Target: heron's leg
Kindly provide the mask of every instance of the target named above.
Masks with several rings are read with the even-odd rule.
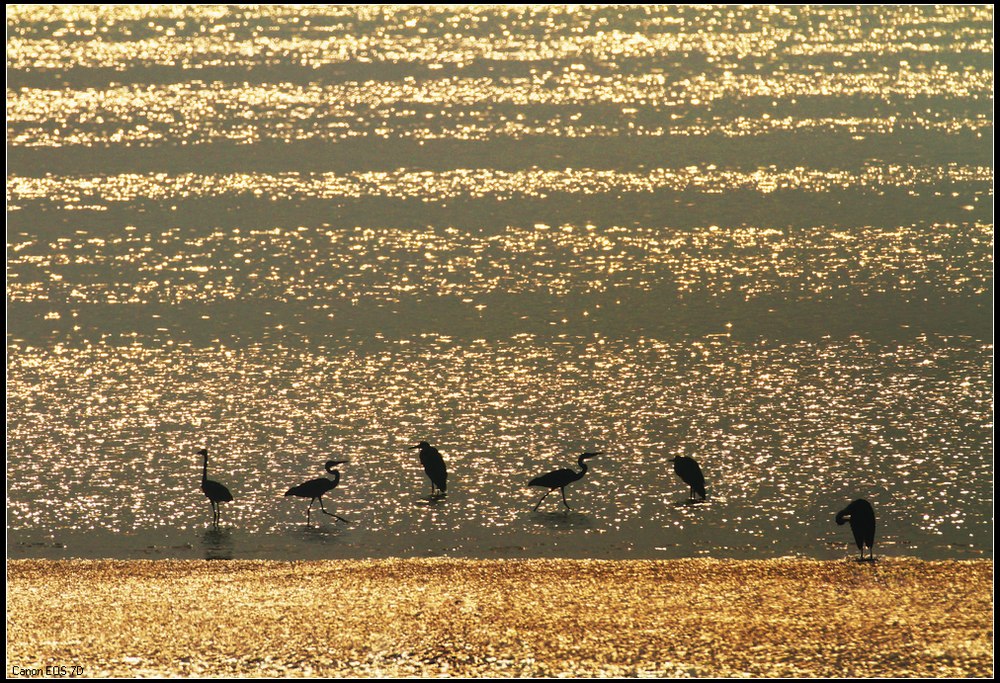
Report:
[[[567,509],[571,509],[566,500],[564,488],[560,488],[561,493],[563,502]]]
[[[327,515],[332,516],[345,523],[349,523],[347,520],[335,514],[325,510],[325,508],[323,505],[322,499],[320,496],[319,500],[322,511]]]
[[[533,511],[537,511],[538,508],[542,502],[552,490],[553,489],[550,489],[544,494],[533,509]]]

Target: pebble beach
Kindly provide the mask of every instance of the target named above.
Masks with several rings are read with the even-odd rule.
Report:
[[[12,560],[7,563],[7,677],[56,676],[62,666],[71,675],[86,677],[614,677],[947,677],[989,677],[993,676],[992,561],[930,561],[890,558],[866,565],[852,561],[683,559],[679,560],[477,560],[431,559],[315,561],[214,561]]]

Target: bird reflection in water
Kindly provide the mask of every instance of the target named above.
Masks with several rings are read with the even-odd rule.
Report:
[[[590,529],[594,527],[594,520],[590,515],[570,510],[564,510],[560,512],[542,512],[536,515],[531,515],[531,523],[554,530],[581,529]]]
[[[231,531],[214,526],[205,531],[202,537],[202,548],[206,560],[229,560],[233,559],[233,545],[231,535]]]
[[[420,498],[413,503],[417,505],[433,508],[443,507],[447,505],[447,500],[443,494],[438,493],[438,494]]]
[[[340,525],[310,525],[297,525],[294,534],[295,538],[308,543],[318,543],[323,544],[334,541],[339,538],[345,533],[347,528]]]

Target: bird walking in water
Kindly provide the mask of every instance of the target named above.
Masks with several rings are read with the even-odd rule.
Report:
[[[865,545],[869,548],[869,561],[874,562],[873,548],[876,524],[875,515],[872,505],[866,499],[858,499],[836,514],[836,523],[840,525],[849,522],[856,544],[861,554],[859,561],[865,561],[864,552]]]
[[[439,451],[435,448],[429,445],[427,441],[422,441],[416,446],[410,447],[411,450],[419,448],[419,457],[425,471],[431,482],[431,496],[435,496],[435,489],[439,489],[442,496],[446,490],[447,482],[447,473],[445,463]]]
[[[294,496],[312,499],[307,510],[307,524],[311,524],[311,510],[316,501],[320,503],[321,511],[348,524],[347,520],[331,512],[326,511],[322,499],[323,495],[337,486],[340,479],[340,472],[334,468],[349,461],[329,461],[325,462],[325,470],[333,476],[333,480],[323,477],[314,479],[289,489],[284,496]]]
[[[218,482],[207,479],[208,457],[208,452],[205,447],[196,453],[204,458],[203,474],[201,484],[201,489],[209,499],[211,503],[213,511],[213,525],[218,526],[221,514],[219,503],[233,501],[233,497],[227,487]]]
[[[528,485],[532,486],[547,487],[548,489],[532,510],[536,511],[548,494],[557,489],[561,491],[563,502],[567,509],[571,509],[565,497],[565,487],[569,484],[582,478],[588,470],[585,460],[603,454],[603,452],[586,452],[578,457],[578,464],[582,469],[578,472],[568,468],[556,470],[532,479]]]
[[[705,486],[705,480],[702,472],[698,464],[693,458],[686,456],[678,456],[670,459],[674,466],[674,471],[686,484],[690,486],[690,498],[694,499],[696,494],[700,495],[701,499],[705,500],[706,495]]]

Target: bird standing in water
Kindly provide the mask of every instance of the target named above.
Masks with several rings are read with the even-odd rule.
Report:
[[[208,450],[204,448],[197,452],[204,457],[203,473],[201,485],[201,489],[209,499],[211,503],[213,511],[213,525],[218,526],[219,521],[221,514],[219,507],[219,503],[232,501],[233,497],[229,490],[223,485],[207,478],[208,456]]]
[[[872,506],[866,499],[858,499],[836,514],[836,523],[840,525],[849,522],[856,544],[862,554],[858,561],[865,561],[864,552],[865,545],[869,548],[869,561],[874,562],[873,547],[876,524],[874,511]]]
[[[307,509],[307,524],[311,524],[311,509],[316,501],[320,503],[321,511],[342,521],[348,523],[346,519],[325,510],[322,499],[323,495],[337,486],[340,478],[340,472],[334,468],[349,461],[330,461],[325,462],[325,470],[334,477],[332,480],[324,477],[314,479],[289,489],[284,496],[294,496],[306,498],[311,498],[310,505]]]
[[[684,482],[690,486],[690,497],[693,499],[697,493],[703,501],[706,496],[704,476],[698,464],[693,458],[686,456],[678,456],[670,460],[674,465],[674,471]]]
[[[582,469],[578,472],[568,468],[559,469],[537,477],[529,482],[529,486],[547,487],[548,489],[532,510],[536,511],[547,495],[556,489],[560,489],[563,502],[567,509],[571,509],[565,497],[565,486],[582,478],[588,470],[585,460],[603,454],[602,452],[584,452],[578,459],[578,464]]]
[[[435,494],[435,489],[439,489],[442,496],[446,490],[447,482],[447,473],[445,463],[439,451],[435,448],[429,445],[427,441],[422,441],[416,446],[410,447],[411,450],[419,448],[419,457],[424,469],[432,484],[431,493],[432,498]]]

